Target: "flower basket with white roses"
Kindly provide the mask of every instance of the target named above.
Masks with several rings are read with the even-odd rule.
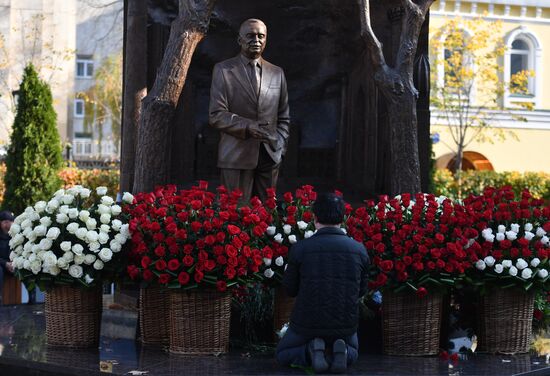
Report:
[[[10,246],[11,250],[10,259],[13,263],[16,275],[30,291],[37,285],[46,292],[46,327],[48,344],[75,347],[83,347],[97,345],[101,310],[101,288],[103,281],[111,278],[120,266],[120,255],[124,245],[129,237],[129,230],[126,216],[121,205],[116,204],[113,198],[108,196],[106,187],[98,187],[95,192],[80,185],[65,190],[61,188],[48,202],[40,201],[33,206],[27,207],[23,213],[16,218],[10,230]],[[133,195],[125,193],[122,200],[126,203],[133,202]]]
[[[474,218],[480,231],[479,237],[473,241],[475,246],[477,259],[471,259],[476,268],[470,269],[466,279],[479,293],[479,320],[480,350],[493,353],[528,353],[531,340],[534,300],[536,294],[545,294],[549,289],[549,265],[550,244],[548,233],[550,229],[550,207],[544,207],[544,201],[532,198],[528,191],[524,191],[520,197],[516,198],[510,186],[499,189],[487,188],[482,196],[472,196],[465,200],[470,216]]]

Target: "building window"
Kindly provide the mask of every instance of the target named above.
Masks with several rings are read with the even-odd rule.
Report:
[[[79,78],[92,78],[94,73],[94,63],[92,59],[77,58],[76,63],[76,77]]]
[[[75,99],[74,102],[74,117],[77,118],[83,118],[85,114],[85,101],[81,99]]]
[[[91,155],[92,153],[92,140],[88,138],[75,138],[74,141],[75,151],[75,155],[78,156],[82,156]]]
[[[507,48],[504,60],[504,81],[506,84],[506,90],[504,98],[504,106],[509,107],[516,107],[528,103],[534,104],[535,108],[540,106],[540,100],[542,96],[542,81],[540,77],[542,74],[542,52],[541,45],[538,38],[523,25],[509,33],[505,39],[505,44]],[[517,77],[522,77],[519,81]]]

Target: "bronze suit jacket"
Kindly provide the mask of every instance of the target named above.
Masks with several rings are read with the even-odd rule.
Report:
[[[250,137],[247,133],[247,127],[254,123],[269,123],[266,128],[272,136],[276,137],[277,143],[270,144],[264,143],[264,147],[275,163],[279,163],[286,152],[290,121],[286,80],[282,69],[262,59],[262,72],[259,96],[255,94],[252,84],[240,57],[238,56],[216,64],[214,68],[210,95],[209,114],[209,124],[222,132],[218,150],[218,167],[230,169],[255,169],[258,162],[259,151],[262,143],[258,140]]]

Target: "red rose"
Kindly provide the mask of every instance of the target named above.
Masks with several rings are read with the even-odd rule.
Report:
[[[266,194],[268,198],[274,198],[276,195],[275,188],[267,188],[266,190]]]
[[[206,270],[208,271],[212,271],[216,266],[216,264],[214,260],[208,259],[210,260],[206,260],[204,265]]]
[[[160,231],[161,227],[159,223],[158,222],[154,222],[152,223],[151,223],[150,227],[153,232],[157,232]]]
[[[139,275],[139,269],[134,265],[129,265],[127,268],[127,272],[131,279],[136,279]]]
[[[216,262],[220,265],[225,265],[227,262],[227,258],[225,256],[221,255],[217,257]]]
[[[229,244],[225,246],[225,251],[227,255],[227,256],[232,257],[236,257],[238,253],[237,249],[233,246]]]
[[[193,246],[189,244],[185,244],[187,245],[184,245],[183,249],[184,253],[188,255],[192,253],[194,248],[193,247]]]
[[[147,269],[151,263],[151,259],[147,256],[143,256],[143,258],[141,260],[141,266],[145,269]]]
[[[165,284],[169,282],[170,278],[171,277],[167,274],[164,273],[159,275],[159,283],[161,284]]]
[[[272,210],[276,208],[276,203],[275,199],[271,198],[268,198],[265,203],[266,207]]]
[[[533,317],[538,321],[539,321],[543,320],[544,316],[543,312],[541,310],[537,309],[535,309],[533,313]]]
[[[181,230],[177,230],[175,234],[176,238],[179,239],[183,240],[187,239],[187,233],[185,229],[179,229]]]
[[[393,268],[393,262],[390,260],[385,260],[380,263],[380,267],[385,273],[390,272]]]
[[[193,265],[195,261],[193,257],[189,255],[186,255],[183,259],[183,264],[187,267],[189,267]]]
[[[190,278],[189,274],[185,272],[181,272],[178,276],[178,280],[180,284],[181,285],[185,285],[189,282]]]
[[[195,271],[194,278],[195,282],[200,283],[204,277],[204,273],[203,273],[199,271]]]
[[[236,274],[236,270],[233,268],[227,268],[224,273],[227,277],[227,278],[231,280],[231,279],[235,278]]]
[[[227,228],[228,232],[232,235],[236,235],[240,233],[241,231],[239,227],[232,225],[228,225]]]
[[[216,237],[212,235],[207,235],[205,238],[205,243],[210,246],[214,244],[216,241]]]
[[[290,192],[286,192],[283,196],[284,200],[288,203],[291,203],[293,199],[292,193]]]
[[[152,280],[154,275],[149,269],[145,269],[143,272],[143,279],[146,281],[150,281]]]
[[[312,220],[313,216],[311,212],[309,211],[307,211],[302,214],[302,220],[305,222],[310,222]]]
[[[157,257],[164,257],[166,253],[165,250],[165,248],[161,245],[160,245],[155,248],[154,252]]]
[[[162,271],[166,270],[167,266],[167,262],[161,259],[155,263],[155,266],[156,270],[161,271]]]
[[[176,271],[180,266],[180,262],[176,259],[172,259],[168,261],[168,269],[171,271]]]
[[[227,285],[225,281],[219,281],[216,283],[216,287],[218,291],[222,292],[226,290],[227,289]]]
[[[419,298],[424,298],[428,293],[428,292],[425,287],[421,287],[417,289],[416,294]]]
[[[261,226],[255,226],[253,229],[253,233],[256,237],[260,237],[265,233],[265,229]]]
[[[454,362],[458,362],[459,358],[458,357],[458,353],[453,353],[455,354],[450,355],[449,360],[450,358],[450,361]]]

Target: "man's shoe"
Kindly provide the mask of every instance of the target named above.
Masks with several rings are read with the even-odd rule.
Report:
[[[325,343],[323,339],[319,338],[315,338],[309,342],[308,347],[308,351],[310,358],[312,367],[316,373],[319,373],[327,371],[329,367],[325,357]]]
[[[342,339],[337,339],[333,344],[333,361],[331,365],[331,373],[342,373],[346,372],[347,368],[347,346],[346,342]]]

